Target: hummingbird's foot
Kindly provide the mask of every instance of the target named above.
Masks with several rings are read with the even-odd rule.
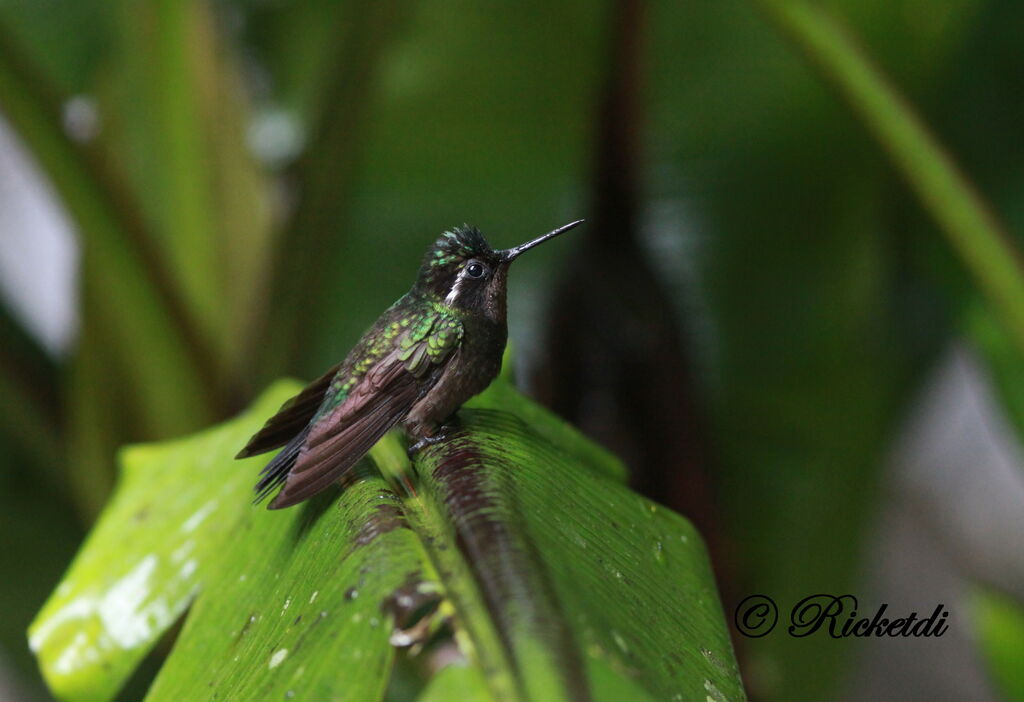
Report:
[[[448,439],[451,432],[458,428],[458,419],[454,414],[441,424],[430,434],[424,434],[414,443],[408,447],[407,453],[410,458],[423,449],[429,446],[439,443]]]
[[[407,452],[410,457],[427,447],[444,441],[447,437],[443,431],[439,431],[432,435],[422,437],[413,444],[408,447]]]

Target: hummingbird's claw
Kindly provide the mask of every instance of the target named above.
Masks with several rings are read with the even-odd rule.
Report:
[[[425,434],[419,438],[416,442],[409,446],[407,450],[407,455],[411,458],[417,453],[425,448],[442,442],[448,439],[451,433],[459,428],[459,419],[457,414],[453,414],[442,423],[435,428],[432,434]]]
[[[418,452],[427,447],[444,441],[447,437],[443,432],[438,432],[433,435],[425,436],[421,438],[413,444],[408,447],[407,452],[410,457],[414,456]]]

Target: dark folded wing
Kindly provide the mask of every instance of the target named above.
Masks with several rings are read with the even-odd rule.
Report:
[[[313,427],[297,452],[294,463],[284,480],[284,486],[270,505],[271,509],[287,507],[305,500],[330,485],[361,459],[385,433],[406,416],[421,394],[416,378],[395,355],[391,354],[380,361],[353,390],[347,399]]]
[[[254,502],[259,503],[283,483],[298,457],[299,452],[309,433],[308,427],[290,441],[285,446],[261,471],[260,478],[255,487],[256,496]]]
[[[340,367],[339,363],[322,376],[308,385],[301,392],[284,403],[275,415],[268,419],[262,428],[251,438],[243,449],[237,454],[236,458],[245,458],[267,452],[286,445],[300,435],[310,422],[321,405],[333,379]]]
[[[407,330],[397,339],[394,347],[370,368],[341,404],[331,410],[309,427],[301,446],[289,445],[281,454],[293,453],[284,459],[290,467],[286,475],[272,478],[268,474],[261,483],[267,491],[281,481],[284,485],[269,507],[275,509],[293,505],[311,497],[333,483],[363,457],[386,432],[407,416],[412,407],[434,384],[443,372],[444,362],[462,339],[462,327],[459,320],[437,314],[423,323]]]

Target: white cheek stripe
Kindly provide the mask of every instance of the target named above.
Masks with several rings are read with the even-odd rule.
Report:
[[[450,291],[444,301],[446,305],[453,305],[461,290],[462,285],[465,279],[465,267],[459,273]]]

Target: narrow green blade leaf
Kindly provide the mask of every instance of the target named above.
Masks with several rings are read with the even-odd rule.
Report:
[[[106,96],[117,121],[107,127],[131,176],[151,229],[154,247],[165,257],[188,304],[216,344],[223,377],[238,371],[237,360],[250,339],[251,325],[265,299],[258,293],[269,263],[271,230],[268,184],[245,143],[248,116],[240,71],[233,56],[233,46],[218,31],[214,9],[207,3],[162,0],[147,3],[119,2],[112,90]]]
[[[133,385],[128,388],[141,419],[151,431],[191,431],[214,415],[206,404],[197,405],[197,400],[207,397],[203,390],[218,378],[206,337],[160,259],[154,255],[145,228],[120,180],[113,175],[108,153],[96,146],[77,146],[62,130],[59,106],[0,23],[0,101],[6,116],[51,182],[76,225],[83,244],[83,283],[86,318],[100,317],[107,345],[121,355]]]
[[[1018,249],[995,214],[904,98],[870,62],[853,39],[818,4],[794,0],[754,0],[804,55],[811,64],[844,99],[883,149],[921,201],[922,205],[943,232],[993,309],[998,313],[1020,350],[1024,350],[1024,271]]]

